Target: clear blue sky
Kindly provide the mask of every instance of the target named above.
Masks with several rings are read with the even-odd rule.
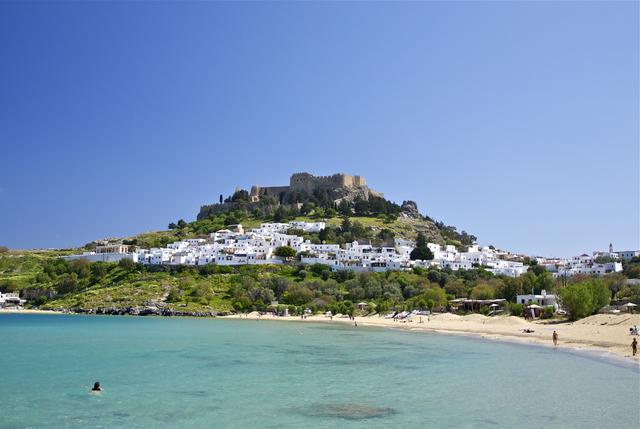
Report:
[[[65,3],[1,2],[0,13],[0,244],[15,248],[71,246],[102,238],[164,228],[171,220],[194,220],[200,205],[232,192],[235,186],[286,184],[291,171],[307,171],[317,174],[340,172],[364,175],[371,186],[393,200],[414,199],[422,212],[477,235],[481,243],[534,254],[565,255],[606,248],[611,240],[617,249],[639,248],[639,2],[209,3]]]

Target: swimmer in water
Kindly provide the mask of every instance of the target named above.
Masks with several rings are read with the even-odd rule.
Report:
[[[96,381],[94,384],[93,389],[92,387],[91,392],[101,392],[102,390],[100,383],[101,382]]]

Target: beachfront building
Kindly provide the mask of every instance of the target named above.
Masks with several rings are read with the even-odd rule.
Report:
[[[0,308],[15,307],[20,307],[27,301],[21,298],[17,293],[4,293],[0,292]]]
[[[504,307],[507,303],[506,299],[489,299],[485,300],[475,299],[459,298],[448,301],[452,312],[461,312],[465,313],[472,312],[481,312],[484,307],[490,314],[494,315],[504,311]]]
[[[553,307],[556,312],[559,308],[558,302],[557,300],[557,296],[553,294],[547,294],[546,290],[542,290],[540,294],[533,294],[517,295],[516,302],[523,305],[528,306],[532,304],[535,304],[541,307]]]

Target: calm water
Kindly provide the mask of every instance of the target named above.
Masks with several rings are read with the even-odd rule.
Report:
[[[528,427],[561,428],[639,428],[640,375],[638,370],[598,359],[544,348],[441,335],[336,326],[261,321],[37,315],[0,315],[0,428],[112,428],[116,427],[225,428],[393,428]],[[101,381],[105,390],[100,396],[87,394],[94,380]]]

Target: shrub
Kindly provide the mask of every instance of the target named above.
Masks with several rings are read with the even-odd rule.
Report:
[[[118,263],[119,267],[127,271],[131,271],[135,268],[136,264],[133,260],[126,258],[122,258]]]
[[[555,313],[555,311],[554,307],[545,307],[542,312],[541,314],[541,318],[544,319],[549,319],[553,317]]]
[[[9,279],[1,281],[0,284],[0,292],[10,293],[11,292],[15,292],[20,288],[19,283],[15,280]]]
[[[524,307],[522,304],[516,303],[511,303],[509,306],[509,310],[511,315],[516,316],[522,316]]]
[[[31,303],[35,306],[40,306],[48,302],[48,298],[45,296],[39,296]]]

